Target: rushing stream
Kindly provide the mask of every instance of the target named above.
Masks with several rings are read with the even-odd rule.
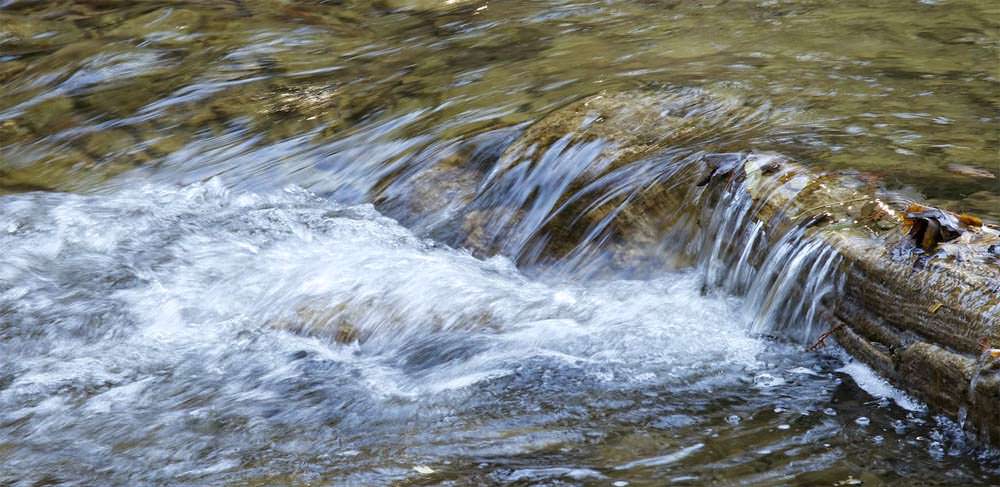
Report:
[[[905,481],[913,475],[937,481],[988,482],[994,459],[972,449],[953,424],[927,414],[924,408],[855,365],[839,370],[843,361],[749,335],[748,305],[740,299],[702,291],[698,272],[672,272],[645,281],[611,280],[583,283],[522,274],[504,257],[482,260],[417,237],[368,206],[342,207],[296,189],[264,196],[229,192],[215,180],[181,189],[153,186],[86,196],[37,193],[4,199],[0,208],[9,219],[0,240],[6,251],[0,277],[5,284],[0,303],[4,318],[0,400],[4,480],[19,483],[266,483],[327,482],[366,485],[406,480],[417,484],[455,478],[462,483],[573,482],[694,483],[738,481],[751,483],[820,482],[859,478]],[[341,325],[364,339],[343,345],[330,335]],[[845,373],[851,372],[873,395],[863,392]]]
[[[751,151],[777,150],[823,168],[863,172],[876,185],[1000,221],[998,53],[1000,9],[985,1],[804,2],[570,1],[58,1],[0,0],[0,485],[858,485],[996,485],[1000,480],[1000,455],[829,344],[815,352],[805,350],[825,329],[820,305],[839,288],[835,254],[795,228],[766,242],[767,227],[751,224],[756,207],[739,185],[704,193],[684,171],[708,154],[725,162]],[[533,167],[503,157],[534,121],[586,94],[637,88],[662,94],[688,130],[680,138],[668,127],[652,141],[663,153],[603,173],[602,141],[557,140]],[[645,190],[662,184],[678,189],[690,207],[669,227],[620,247],[605,231]],[[564,219],[579,228],[576,242],[551,228]]]

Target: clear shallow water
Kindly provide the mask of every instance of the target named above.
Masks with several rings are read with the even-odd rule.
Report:
[[[586,244],[570,260],[515,267],[528,239],[574,190],[565,185],[592,163],[596,146],[571,146],[530,182],[549,203],[539,204],[517,185],[487,184],[501,152],[534,120],[583,94],[639,87],[691,94],[676,87],[708,89],[740,103],[694,107],[710,128],[672,148],[675,160],[700,151],[778,149],[823,168],[861,170],[874,181],[997,220],[997,167],[996,10],[989,2],[784,3],[780,2],[473,2],[438,11],[382,2],[0,2],[0,193],[0,330],[0,483],[250,485],[523,484],[829,484],[857,477],[869,485],[996,484],[998,458],[842,356],[805,353],[792,338],[821,331],[803,312],[794,320],[760,304],[789,298],[748,277],[782,279],[783,263],[813,270],[809,242],[791,239],[769,275],[701,254],[698,266],[643,266],[591,277],[605,248]],[[457,217],[494,206],[527,207],[514,230],[486,225],[502,252],[495,257],[461,250],[471,233]],[[670,172],[671,160],[646,160],[597,189],[629,194]],[[720,217],[719,230],[741,218],[737,199]],[[756,116],[732,119],[746,105]]]
[[[795,2],[762,1],[538,2],[425,2],[387,1],[79,2],[8,1],[1,4],[0,67],[0,129],[2,169],[0,187],[10,191],[38,188],[84,189],[107,177],[141,166],[181,179],[230,172],[236,164],[244,174],[266,180],[291,173],[300,185],[319,190],[343,188],[340,159],[364,152],[363,164],[379,168],[396,159],[406,166],[417,148],[490,129],[531,121],[564,102],[601,90],[653,85],[706,87],[800,112],[798,127],[744,145],[782,150],[821,167],[859,169],[890,187],[902,188],[958,210],[1000,219],[1000,147],[997,51],[1000,13],[991,1]],[[187,161],[198,160],[193,174]]]

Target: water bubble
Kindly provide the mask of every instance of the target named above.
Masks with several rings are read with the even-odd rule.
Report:
[[[553,299],[556,303],[561,304],[571,305],[576,304],[577,300],[568,292],[563,290],[559,290],[553,294]]]
[[[629,485],[629,482],[625,481],[616,481],[611,484],[615,487],[624,487]]]
[[[836,410],[835,410],[832,408],[826,408],[823,410],[824,414],[825,414],[829,416],[836,416],[837,414]]]
[[[764,388],[769,388],[779,386],[784,384],[785,380],[779,377],[766,373],[762,373],[757,375],[753,379],[753,383],[755,387]]]
[[[790,369],[788,369],[787,372],[794,374],[815,376],[817,377],[821,376],[815,371],[811,369],[805,367],[797,367]]]
[[[782,424],[777,427],[780,430],[786,430],[790,429],[790,425],[786,424]]]
[[[855,423],[861,426],[868,426],[870,423],[870,419],[867,417],[863,416],[856,418]]]
[[[736,415],[731,415],[726,418],[726,422],[732,425],[737,425],[741,423],[742,422],[742,418],[740,416]]]
[[[941,442],[937,441],[932,441],[928,448],[928,452],[931,456],[937,460],[941,460],[945,455],[945,449]]]

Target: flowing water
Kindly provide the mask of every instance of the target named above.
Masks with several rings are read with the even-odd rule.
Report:
[[[0,0],[0,480],[0,485],[851,485],[995,485],[1000,477],[1000,455],[830,346],[808,353],[804,348],[826,329],[823,304],[839,290],[836,255],[797,228],[783,232],[752,221],[757,208],[737,183],[709,193],[690,182],[684,169],[710,151],[725,162],[751,150],[778,150],[824,169],[850,170],[905,195],[1000,220],[998,54],[1000,11],[992,2],[568,1],[62,1]],[[602,141],[557,140],[533,167],[512,166],[501,156],[536,119],[586,94],[638,88],[669,94],[699,130],[681,141],[664,130],[662,155],[603,172]],[[625,259],[606,229],[649,188],[664,184],[683,192],[687,207],[664,233],[638,236]],[[549,228],[559,218],[581,223],[582,238],[567,242]]]

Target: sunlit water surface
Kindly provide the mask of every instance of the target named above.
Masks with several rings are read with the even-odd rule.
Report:
[[[705,285],[725,268],[650,269],[584,278],[562,266],[516,266],[509,255],[471,255],[450,218],[464,209],[451,187],[473,186],[525,125],[569,101],[600,90],[704,88],[780,113],[781,123],[726,133],[726,147],[780,150],[822,168],[857,170],[888,188],[995,220],[1000,218],[997,64],[998,11],[990,2],[644,2],[467,2],[434,10],[421,1],[43,2],[0,0],[0,194],[0,343],[0,485],[372,485],[479,484],[627,485],[827,485],[859,478],[867,485],[990,485],[1000,478],[998,455],[829,347],[817,355],[791,337],[798,320],[771,334],[760,326],[756,302]],[[477,168],[460,178],[422,187],[419,176],[459,161]],[[587,146],[562,154],[563,171],[586,162]],[[709,136],[691,142],[691,150],[712,150],[722,143]],[[512,190],[491,196],[504,203],[517,199]],[[445,194],[446,203],[424,201],[434,192]]]

